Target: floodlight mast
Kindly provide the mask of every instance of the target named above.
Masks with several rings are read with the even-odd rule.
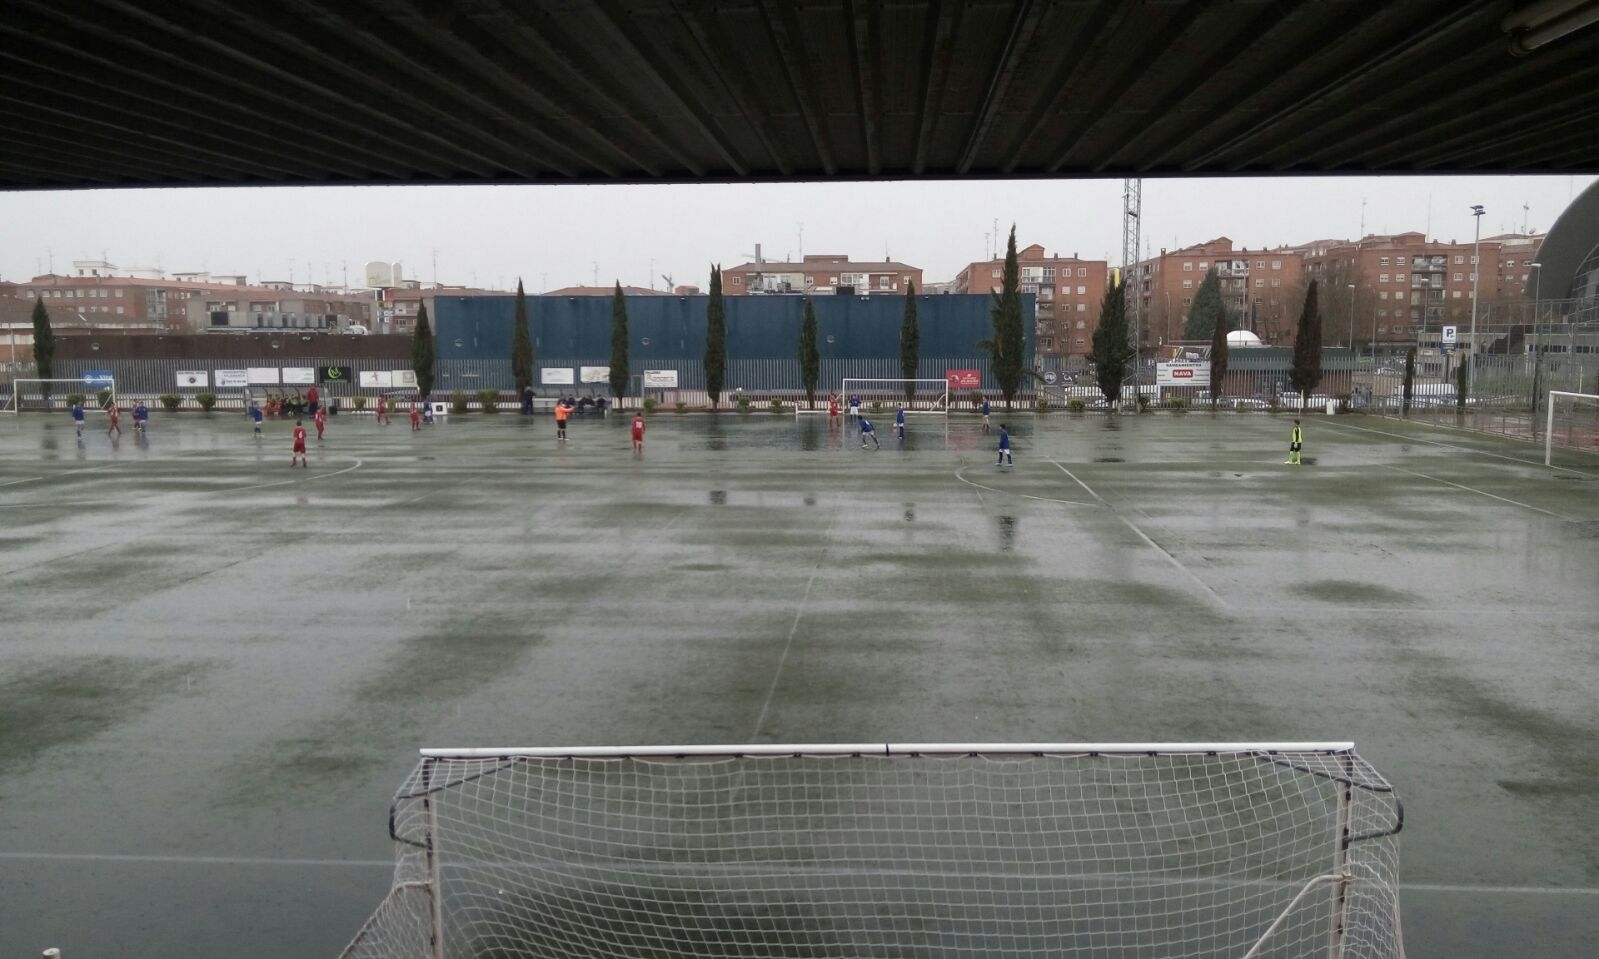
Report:
[[[1472,264],[1472,292],[1471,337],[1467,383],[1467,398],[1475,398],[1474,380],[1478,345],[1477,338],[1477,321],[1479,302],[1478,295],[1481,269],[1480,258],[1480,227],[1481,217],[1485,211],[1483,205],[1471,205],[1474,218],[1474,240]]]

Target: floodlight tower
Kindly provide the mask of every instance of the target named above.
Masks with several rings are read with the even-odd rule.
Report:
[[[1124,302],[1136,371],[1141,350],[1142,336],[1140,320],[1140,286],[1134,285],[1140,242],[1141,195],[1141,179],[1129,178],[1124,180],[1123,234],[1122,243],[1122,278],[1124,286]]]

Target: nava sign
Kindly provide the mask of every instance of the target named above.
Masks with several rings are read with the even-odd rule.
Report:
[[[977,389],[981,387],[981,374],[980,370],[964,369],[948,369],[946,373],[946,379],[950,389]]]

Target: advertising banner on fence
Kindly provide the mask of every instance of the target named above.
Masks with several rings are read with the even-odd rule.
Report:
[[[1156,363],[1156,385],[1166,387],[1210,387],[1210,370],[1208,362],[1186,362],[1175,361]]]
[[[282,378],[281,382],[286,385],[314,385],[316,381],[316,367],[293,367],[291,368],[282,368],[281,373]]]
[[[278,368],[247,368],[247,377],[250,385],[276,385],[280,383],[280,376]]]
[[[603,383],[608,381],[610,370],[609,366],[585,366],[580,368],[580,383]]]
[[[390,388],[392,384],[391,374],[387,371],[362,371],[359,375],[359,386],[363,388]]]
[[[678,379],[678,370],[644,370],[642,376],[642,385],[646,388],[677,388],[679,384]]]
[[[574,384],[573,372],[571,368],[547,368],[540,368],[540,383],[547,385],[570,385]]]
[[[946,379],[951,389],[977,389],[981,387],[981,374],[979,370],[967,369],[947,369],[946,374]]]
[[[108,370],[85,370],[82,375],[85,386],[98,388],[111,387],[114,381],[113,372]]]
[[[215,384],[217,388],[241,388],[249,385],[248,371],[244,369],[217,369],[215,373]]]
[[[207,388],[209,384],[208,372],[203,370],[180,370],[175,373],[176,384],[177,388]]]
[[[350,366],[325,366],[316,368],[318,381],[324,383],[338,383],[354,381],[353,370]]]
[[[411,369],[390,371],[390,377],[393,388],[402,389],[417,389],[418,385],[415,371]]]

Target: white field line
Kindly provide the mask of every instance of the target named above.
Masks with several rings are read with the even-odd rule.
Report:
[[[201,491],[201,495],[212,495],[241,492],[276,487],[301,482],[293,478],[269,483],[226,489]],[[363,460],[357,458],[353,465],[340,470],[303,477],[304,481],[314,480],[344,474],[359,468],[363,465]]]
[[[1216,603],[1223,608],[1230,608],[1230,604],[1176,557],[1150,537],[1135,523],[1113,507],[1108,502],[1065,466],[1049,458],[1049,461],[1079,485],[1146,543],[1203,590]]]
[[[1329,421],[1323,424],[1342,429],[1354,430],[1392,437],[1408,442],[1424,444],[1466,454],[1486,456],[1531,466],[1599,478],[1599,473],[1558,466],[1545,466],[1541,460],[1531,460],[1500,453],[1426,439],[1421,437],[1343,423]],[[1493,434],[1471,432],[1472,436],[1480,436],[1491,439]]]
[[[1547,515],[1560,520],[1571,521],[1571,517],[1472,487],[1404,468],[1389,465],[1385,468],[1438,483]]]
[[[968,479],[962,475],[968,467],[963,467],[954,472],[954,477],[958,480],[977,489],[991,492],[1002,495],[1018,497],[1038,501],[1062,505],[1090,507],[1104,506],[1103,502],[1086,502],[1046,497],[1006,490],[982,484]]]
[[[827,548],[825,544],[809,575],[802,595],[796,607],[791,625],[788,631],[782,651],[760,711],[751,732],[749,742],[755,742],[767,717],[802,618],[816,579],[827,557]],[[827,530],[829,534],[835,524],[830,520]]]

